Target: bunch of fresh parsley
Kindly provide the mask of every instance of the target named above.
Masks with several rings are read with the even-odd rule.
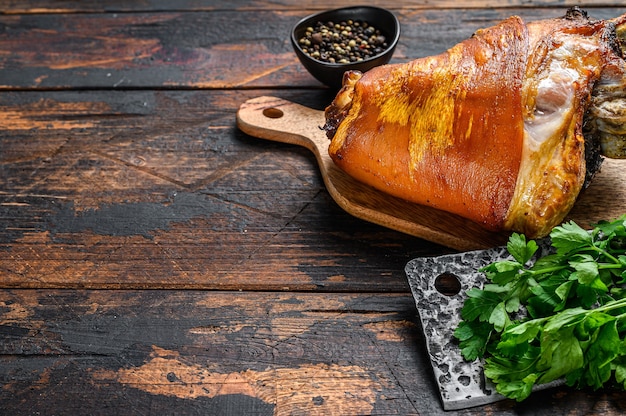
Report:
[[[459,342],[463,357],[469,361],[484,357],[484,375],[495,383],[497,391],[507,397],[521,401],[529,396],[534,385],[564,379],[568,386],[600,388],[611,379],[626,388],[626,215],[615,220],[599,222],[590,232],[585,230],[572,221],[552,229],[548,254],[541,256],[534,240],[527,241],[524,235],[512,234],[506,247],[512,258],[495,262],[481,269],[489,280],[482,289],[474,287],[466,292],[468,296],[461,311],[462,320],[454,333]]]

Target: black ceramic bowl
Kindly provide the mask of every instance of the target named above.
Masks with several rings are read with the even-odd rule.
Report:
[[[297,23],[291,33],[291,43],[300,61],[309,72],[317,79],[331,88],[338,90],[341,86],[344,72],[350,70],[357,70],[364,72],[374,67],[388,63],[392,56],[400,35],[400,23],[394,14],[387,10],[382,8],[366,6],[356,6],[326,11],[308,16]],[[386,40],[387,46],[381,53],[358,62],[348,63],[330,63],[315,59],[303,52],[298,40],[305,36],[307,27],[314,27],[318,21],[324,22],[331,21],[336,23],[350,19],[366,22],[380,31]]]

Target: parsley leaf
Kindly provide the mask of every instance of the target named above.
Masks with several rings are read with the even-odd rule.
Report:
[[[574,279],[578,280],[581,284],[588,284],[594,281],[599,275],[598,265],[592,256],[588,254],[581,254],[573,256],[573,257],[569,264],[575,271],[571,274],[570,279],[574,280]]]
[[[484,372],[486,377],[493,381],[498,392],[510,398],[520,401],[529,396],[533,387],[540,375],[537,371],[536,365],[540,352],[539,347],[531,347],[513,361],[504,357],[492,356],[487,358]]]
[[[537,243],[533,240],[527,242],[526,237],[522,234],[513,233],[510,238],[507,244],[507,249],[508,251],[518,263],[523,264],[527,263],[532,257],[538,249]]]
[[[483,356],[491,335],[492,329],[488,323],[482,322],[468,322],[462,321],[454,332],[455,337],[460,341],[459,345],[463,356],[466,360],[471,361]]]
[[[566,254],[568,253],[589,245],[592,243],[592,237],[590,233],[573,222],[568,222],[554,228],[550,235],[552,242],[552,246],[556,248],[559,255]]]
[[[626,389],[626,215],[611,221],[601,221],[589,232],[572,221],[554,228],[550,234],[551,252],[537,257],[538,245],[534,240],[527,241],[523,234],[512,233],[507,246],[510,258],[494,262],[480,269],[489,281],[482,289],[474,288],[467,291],[467,298],[461,312],[461,321],[454,334],[459,340],[462,354],[466,360],[485,359],[484,372],[486,377],[493,381],[498,392],[519,402],[530,395],[534,385],[564,378],[569,386],[600,388],[612,379]]]
[[[468,321],[472,321],[477,319],[480,321],[489,321],[492,312],[500,301],[500,298],[497,293],[482,290],[475,288],[467,290],[467,298],[461,311],[461,316]]]

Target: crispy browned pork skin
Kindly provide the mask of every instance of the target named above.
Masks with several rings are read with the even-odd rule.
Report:
[[[345,74],[343,87],[326,111],[326,130],[331,141],[328,152],[336,164],[351,176],[391,195],[461,215],[493,230],[515,230],[533,238],[545,235],[566,216],[586,183],[598,168],[602,157],[625,157],[626,127],[626,68],[619,37],[626,29],[626,15],[611,20],[597,21],[589,19],[584,11],[573,8],[562,18],[527,23],[514,16],[490,28],[479,30],[471,37],[439,55],[375,68],[366,73],[350,72]]]

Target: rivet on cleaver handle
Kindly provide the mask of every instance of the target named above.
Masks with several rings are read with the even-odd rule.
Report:
[[[471,363],[464,360],[453,334],[460,321],[460,311],[466,298],[466,291],[473,287],[482,288],[487,278],[478,270],[491,263],[510,257],[505,247],[498,247],[493,249],[473,251],[436,257],[412,259],[406,266],[405,270],[416,305],[425,338],[427,349],[444,410],[457,410],[491,403],[505,399],[484,376],[482,362],[476,361]],[[537,387],[538,390],[562,384],[562,380]],[[547,250],[546,244],[540,244],[541,250]]]

